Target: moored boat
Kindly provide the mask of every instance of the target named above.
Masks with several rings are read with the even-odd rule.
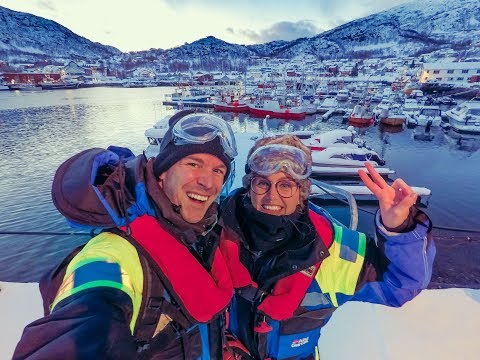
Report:
[[[41,90],[41,87],[36,84],[32,83],[15,83],[13,84],[9,84],[7,85],[9,89],[10,90],[15,91],[13,90],[26,91],[36,91]]]
[[[54,82],[43,82],[38,84],[41,86],[42,90],[54,90],[73,89],[77,89],[80,85],[82,83],[77,81],[73,82],[56,81]]]
[[[305,118],[306,114],[305,109],[301,106],[296,106],[288,107],[281,105],[278,100],[264,100],[259,102],[248,105],[249,109],[253,116],[264,117],[268,115],[273,118],[287,119],[292,120],[301,120]]]
[[[369,125],[373,124],[374,119],[374,115],[373,112],[369,111],[368,107],[364,105],[360,105],[358,104],[356,105],[355,105],[353,110],[351,114],[349,115],[348,120],[350,123],[362,125]]]
[[[235,96],[222,96],[220,100],[213,100],[211,101],[214,107],[214,111],[219,112],[248,112],[249,110],[248,104],[243,100]]]
[[[471,100],[458,105],[451,109],[445,112],[445,114],[448,118],[450,125],[456,130],[466,132],[476,133],[480,133],[480,98],[475,98]]]
[[[419,112],[414,114],[413,117],[408,118],[409,124],[421,126],[439,126],[442,121],[441,115],[441,111],[439,107],[435,105],[431,105],[427,106],[420,108]]]

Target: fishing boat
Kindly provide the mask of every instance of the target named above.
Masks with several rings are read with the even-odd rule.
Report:
[[[214,107],[214,111],[219,112],[248,112],[249,108],[246,101],[234,95],[229,96],[222,96],[219,100],[215,99],[211,101]]]
[[[406,119],[406,115],[403,114],[400,107],[396,104],[389,101],[390,100],[383,99],[373,110],[375,121],[382,124],[390,126],[401,126],[405,123]]]
[[[373,112],[369,110],[369,109],[366,105],[362,105],[358,104],[354,106],[353,110],[349,116],[348,121],[353,124],[364,125],[369,125],[373,124],[374,120],[374,116]]]
[[[164,105],[171,105],[181,103],[208,103],[210,99],[210,95],[202,89],[182,87],[179,87],[172,93],[165,95]]]
[[[9,90],[16,91],[14,90],[25,91],[37,91],[42,89],[40,86],[34,83],[16,83],[12,84],[9,84],[7,85],[9,89]]]
[[[60,80],[56,80],[58,81],[44,81],[40,83],[39,84],[42,90],[55,90],[72,89],[76,89],[80,86],[81,82],[72,80],[68,81]]]
[[[305,118],[306,114],[304,107],[300,106],[293,106],[289,107],[280,104],[279,100],[273,100],[265,99],[248,105],[250,113],[254,116],[263,118],[268,115],[273,118],[277,118],[291,120],[301,120]]]

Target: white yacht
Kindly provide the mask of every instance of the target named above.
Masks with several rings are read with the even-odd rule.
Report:
[[[480,133],[480,98],[475,98],[471,100],[458,105],[451,109],[445,112],[445,114],[448,118],[450,125],[455,129],[459,131],[469,132],[474,133]]]

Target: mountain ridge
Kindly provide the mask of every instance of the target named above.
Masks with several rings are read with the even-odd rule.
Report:
[[[114,47],[93,42],[76,34],[54,21],[0,7],[0,54],[7,58],[49,58],[53,57],[63,59],[104,59],[118,56],[125,59],[137,56],[147,59],[160,59],[166,64],[177,64],[189,68],[241,68],[253,57],[280,58],[293,58],[310,54],[320,60],[326,59],[381,57],[416,56],[425,53],[452,50],[462,56],[480,56],[480,8],[477,0],[425,0],[421,2],[411,2],[354,20],[309,38],[301,38],[290,41],[278,40],[263,44],[246,45],[232,44],[211,35],[183,45],[168,49],[154,49],[124,53]]]

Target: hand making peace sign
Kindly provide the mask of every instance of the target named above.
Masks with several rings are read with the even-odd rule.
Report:
[[[370,178],[365,171],[361,170],[358,171],[360,177],[369,190],[378,198],[382,222],[387,228],[394,228],[402,224],[408,217],[410,207],[416,203],[417,196],[410,186],[405,183],[402,179],[398,178],[390,185],[383,179],[370,163],[366,162],[365,165],[370,176]]]

